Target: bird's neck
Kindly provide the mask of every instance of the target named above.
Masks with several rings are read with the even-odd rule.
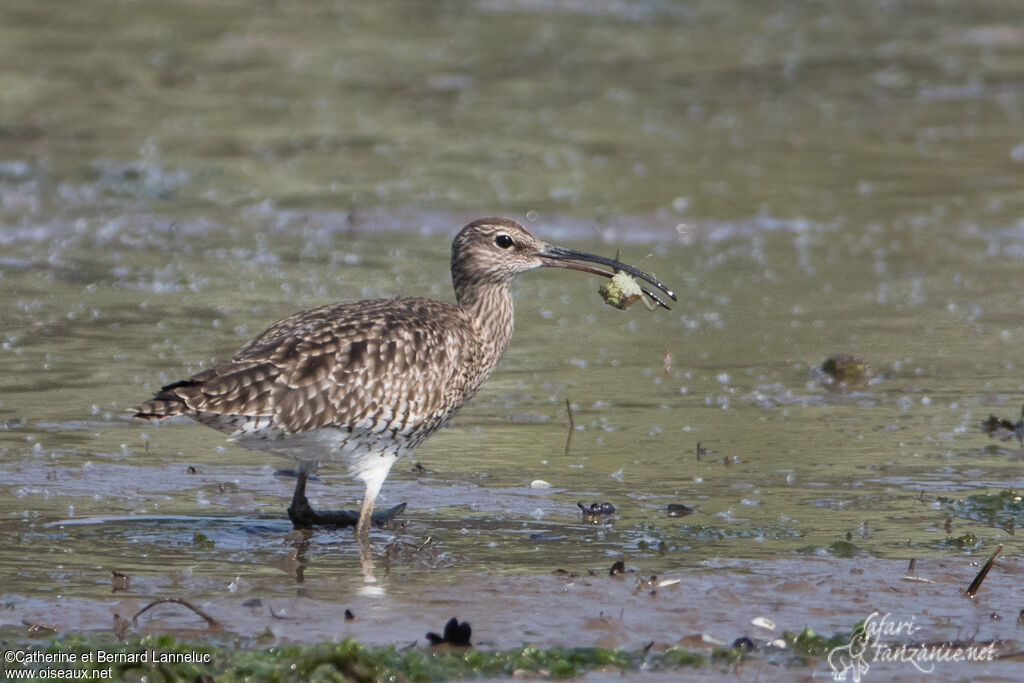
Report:
[[[485,352],[486,373],[490,372],[500,359],[508,345],[513,331],[514,310],[510,288],[507,283],[491,283],[483,284],[477,283],[471,286],[456,287],[456,296],[460,307],[474,322],[480,334]]]

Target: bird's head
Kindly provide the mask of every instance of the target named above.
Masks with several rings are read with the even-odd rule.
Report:
[[[454,240],[452,248],[452,276],[457,290],[466,286],[490,284],[507,284],[518,274],[540,267],[556,267],[574,269],[610,278],[616,271],[623,271],[651,285],[672,300],[676,299],[674,293],[649,274],[613,259],[552,245],[537,238],[519,223],[507,218],[487,218],[475,220],[462,229]],[[645,287],[643,292],[661,307],[668,308],[659,296]],[[613,270],[605,270],[589,264],[601,264]]]

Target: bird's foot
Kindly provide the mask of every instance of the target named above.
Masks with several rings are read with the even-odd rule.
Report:
[[[375,512],[371,516],[372,522],[377,526],[383,526],[389,523],[406,508],[406,504],[404,502],[387,509]]]
[[[303,500],[298,502],[294,501],[288,509],[288,515],[295,529],[311,528],[315,526],[327,526],[344,527],[357,525],[360,515],[358,510],[344,509],[340,510],[318,511],[311,507],[307,501]],[[401,503],[388,509],[375,512],[371,515],[372,523],[377,526],[382,526],[390,522],[405,509],[407,503]]]

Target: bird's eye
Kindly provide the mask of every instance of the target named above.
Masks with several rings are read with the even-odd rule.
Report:
[[[495,244],[499,247],[503,249],[508,249],[514,245],[514,241],[508,234],[500,233],[495,238]]]

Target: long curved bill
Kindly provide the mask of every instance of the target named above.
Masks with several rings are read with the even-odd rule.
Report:
[[[615,271],[623,271],[634,277],[644,281],[672,300],[676,300],[675,294],[651,275],[631,266],[614,259],[552,245],[546,244],[539,254],[545,267],[558,267],[578,270],[610,278],[613,277]],[[641,287],[644,294],[656,304],[666,309],[670,308],[659,296],[646,287]],[[586,264],[595,263],[612,268],[611,272]]]

